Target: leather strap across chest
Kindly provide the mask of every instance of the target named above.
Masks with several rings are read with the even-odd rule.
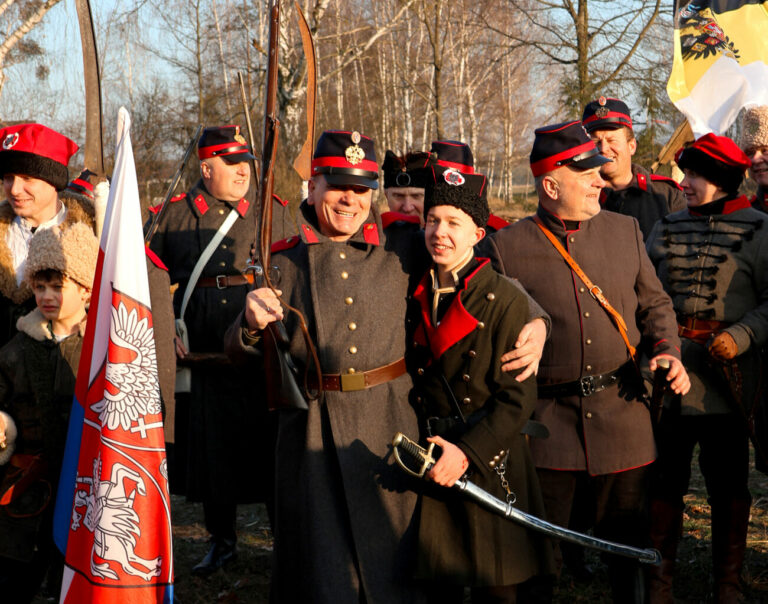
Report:
[[[637,352],[635,347],[630,343],[627,331],[627,325],[620,313],[610,304],[600,288],[593,283],[556,237],[543,223],[539,216],[533,216],[533,220],[547,238],[568,264],[573,272],[578,276],[587,287],[590,293],[593,297],[609,315],[618,330],[633,361],[637,363]]]

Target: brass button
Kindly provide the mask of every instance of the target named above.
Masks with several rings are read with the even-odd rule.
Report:
[[[347,371],[348,374],[353,374],[357,371],[353,368],[349,368]]]
[[[227,300],[228,299],[225,298],[221,299],[221,304],[227,304]]]
[[[348,279],[349,275],[347,271],[342,271],[340,277],[344,280]]]
[[[424,371],[425,372],[423,368],[418,368],[417,370],[417,374],[421,376],[422,375],[424,375]]]
[[[496,462],[500,461],[500,457],[499,455],[495,455],[493,459]]]
[[[503,456],[505,452],[504,450],[501,450],[499,453],[500,456]]]
[[[590,371],[592,371],[592,366],[590,365],[586,365],[585,368],[585,370],[589,372]]]
[[[467,353],[470,359],[471,358],[475,358],[477,355],[476,351],[472,350],[471,350]]]
[[[224,267],[226,267],[226,263],[222,261],[222,262],[219,263],[219,266]]]
[[[339,254],[339,258],[342,259],[346,259],[346,253],[344,252],[340,252]]]
[[[221,247],[221,249],[227,249],[228,246],[226,244],[222,244]]]
[[[592,418],[592,414],[591,412],[587,412],[585,415],[585,416],[587,419],[591,419]]]
[[[583,315],[585,318],[589,318],[590,317],[590,313],[589,311],[585,311],[583,314]]]
[[[489,463],[489,467],[492,468],[494,468],[496,466],[496,462],[494,461],[490,461]]]
[[[592,343],[592,340],[589,338],[587,338],[585,342],[588,346],[589,345]]]
[[[578,291],[581,293],[585,293],[586,291],[585,287],[581,286]]]
[[[462,380],[465,382],[469,382],[471,378],[469,374],[465,374],[462,376]]]
[[[423,402],[423,398],[421,396],[417,396],[416,399],[417,402],[419,403]]]
[[[486,298],[488,301],[492,301],[495,300],[495,295],[493,292],[486,294]]]
[[[353,345],[348,349],[350,354],[356,354],[358,350],[356,346]]]
[[[477,329],[479,329],[481,330],[485,328],[485,326],[484,322],[481,321],[477,323]]]
[[[574,243],[575,241],[575,237],[571,236],[570,238],[569,236],[569,241],[570,243]]]
[[[223,215],[225,212],[225,210],[223,209],[219,209],[218,211],[220,215]]]
[[[355,331],[357,328],[357,326],[355,322],[350,322],[348,325],[348,329],[351,331]]]
[[[352,305],[354,301],[352,297],[346,297],[345,300],[345,304],[348,305]]]
[[[469,397],[464,397],[462,401],[463,404],[467,405],[471,403],[471,398]]]

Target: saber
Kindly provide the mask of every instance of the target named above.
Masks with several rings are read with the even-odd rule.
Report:
[[[601,539],[562,527],[548,522],[513,507],[513,505],[495,497],[463,476],[452,487],[461,491],[470,499],[489,511],[518,523],[528,528],[549,536],[607,553],[636,559],[644,563],[657,565],[661,563],[661,555],[658,550],[650,548],[646,549],[638,548]],[[436,445],[432,442],[427,450],[398,431],[392,442],[395,459],[402,469],[408,473],[421,478],[436,463],[433,454]],[[418,469],[412,469],[404,462],[401,453],[405,454],[418,464]]]

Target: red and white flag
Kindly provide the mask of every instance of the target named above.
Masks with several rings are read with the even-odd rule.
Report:
[[[57,544],[65,555],[65,567],[60,600],[61,604],[125,604],[172,603],[173,595],[172,526],[161,405],[137,181],[130,134],[130,116],[123,107],[118,114],[116,161],[102,235],[92,298],[78,373],[65,455],[56,506],[54,536]]]

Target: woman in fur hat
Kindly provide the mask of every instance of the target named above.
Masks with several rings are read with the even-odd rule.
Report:
[[[0,600],[17,603],[31,601],[50,567],[48,586],[56,594],[60,585],[62,562],[52,542],[53,503],[65,445],[67,428],[86,322],[86,305],[89,299],[98,253],[98,243],[90,227],[80,223],[65,229],[55,228],[40,231],[31,239],[26,264],[26,280],[34,294],[37,308],[17,320],[18,333],[0,351],[0,536]]]

